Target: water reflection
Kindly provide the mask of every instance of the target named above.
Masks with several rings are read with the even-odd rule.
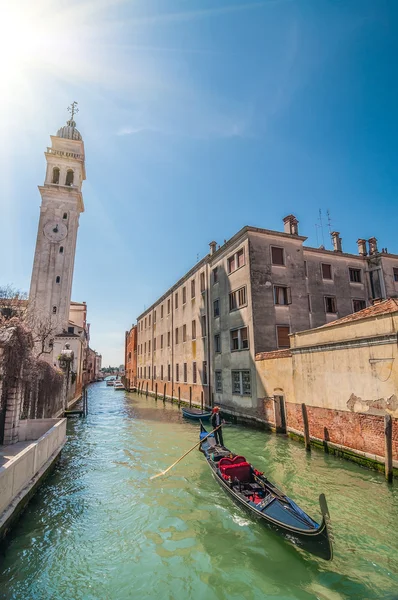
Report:
[[[111,599],[137,598],[234,599],[274,598],[335,600],[343,598],[361,599],[392,598],[398,586],[398,540],[391,537],[397,515],[398,495],[396,489],[387,486],[381,476],[322,453],[306,454],[303,447],[279,436],[232,426],[224,430],[227,445],[243,454],[295,499],[315,518],[319,518],[318,494],[326,492],[336,540],[334,562],[325,563],[286,544],[232,502],[215,482],[201,454],[195,450],[167,476],[150,481],[150,476],[168,466],[197,441],[197,425],[183,419],[177,407],[149,398],[118,392],[96,383],[89,391],[90,417],[68,423],[68,443],[57,468],[28,508],[3,552],[0,574],[0,588],[4,598]]]

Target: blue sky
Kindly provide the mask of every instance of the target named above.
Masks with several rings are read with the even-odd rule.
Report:
[[[36,186],[43,183],[45,168],[44,151],[54,133],[67,119],[66,106],[76,99],[79,103],[78,126],[85,142],[87,177],[83,190],[86,212],[81,214],[72,299],[87,302],[93,347],[103,354],[105,364],[123,362],[124,334],[138,315],[206,253],[212,238],[221,243],[246,224],[281,230],[283,216],[294,212],[309,246],[323,243],[316,226],[319,210],[330,210],[332,228],[341,232],[345,251],[356,252],[356,238],[376,236],[380,246],[398,254],[396,231],[398,179],[398,77],[398,2],[391,0],[269,0],[250,2],[227,0],[71,0],[17,0],[0,6],[3,31],[9,32],[0,44],[3,91],[0,100],[1,163],[0,168],[0,281],[28,291],[39,215],[40,196]],[[325,244],[330,247],[325,226]]]

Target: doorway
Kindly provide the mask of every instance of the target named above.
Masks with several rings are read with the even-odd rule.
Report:
[[[285,400],[283,395],[274,395],[275,409],[275,424],[277,433],[287,433],[286,422],[286,413]]]

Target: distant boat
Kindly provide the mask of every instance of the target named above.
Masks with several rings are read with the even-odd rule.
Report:
[[[117,390],[125,390],[125,387],[122,382],[118,381],[117,380],[114,384],[114,389]]]
[[[211,416],[211,412],[207,411],[203,411],[199,409],[191,408],[182,408],[182,412],[183,416],[190,419],[197,420],[207,421],[209,420]]]
[[[106,380],[106,385],[109,386],[114,386],[115,382],[115,378],[111,378],[111,379]]]

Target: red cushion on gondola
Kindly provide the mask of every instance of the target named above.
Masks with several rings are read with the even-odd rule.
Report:
[[[222,465],[229,465],[233,464],[233,459],[232,459],[228,457],[224,457],[219,460],[218,464],[221,468]]]
[[[245,457],[240,455],[236,455],[232,460],[235,464],[246,462],[246,458]]]
[[[225,464],[220,466],[220,469],[223,476],[231,477],[233,481],[236,477],[240,481],[244,483],[250,481],[251,475],[251,467],[248,462],[244,461],[245,462],[230,464]]]

